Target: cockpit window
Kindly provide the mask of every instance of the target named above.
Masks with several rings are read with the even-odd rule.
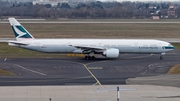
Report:
[[[169,43],[167,47],[166,45],[163,49],[174,49],[174,46],[170,44]]]

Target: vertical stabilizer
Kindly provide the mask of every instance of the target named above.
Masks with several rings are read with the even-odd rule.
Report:
[[[22,25],[14,18],[9,18],[9,21],[11,25],[12,29],[17,40],[24,39],[34,39],[34,38]]]

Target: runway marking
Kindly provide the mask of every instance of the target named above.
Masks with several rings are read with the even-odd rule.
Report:
[[[96,77],[88,68],[86,64],[81,63],[79,63],[83,65],[92,76],[97,82],[96,83],[100,85],[103,89],[104,88],[97,78]]]
[[[96,63],[107,62],[111,60],[105,60],[103,61],[98,61],[85,64],[88,65]]]
[[[94,84],[92,85],[97,85],[99,83],[97,82]]]
[[[6,58],[3,60],[6,61],[8,59]]]
[[[155,63],[149,64],[147,68],[149,68],[140,74],[145,74],[148,70],[149,69],[157,68],[160,69],[164,69],[164,66],[165,68],[167,64],[176,64],[178,62],[168,62],[164,63],[165,62],[161,63]],[[166,73],[165,72],[165,74],[166,74]]]
[[[87,77],[82,77],[72,78],[74,79],[78,79],[87,78],[91,78],[93,76],[85,76]]]
[[[46,74],[36,71],[26,68],[17,64],[14,64],[17,66],[25,70],[30,71],[34,73],[35,73],[46,76]]]
[[[83,65],[86,69],[96,81],[95,85],[96,84],[99,84],[103,89],[104,87],[103,86],[93,73],[88,69],[87,64],[84,64],[79,62],[69,61],[61,60],[59,61],[66,62],[74,63],[78,64]],[[94,84],[93,83],[93,85],[94,85]]]
[[[84,57],[84,54],[67,54],[68,57]]]
[[[143,56],[139,56],[126,58],[124,59],[135,59],[140,58],[149,57],[155,54],[149,54],[151,55]]]
[[[88,67],[88,69],[103,69],[103,67]]]

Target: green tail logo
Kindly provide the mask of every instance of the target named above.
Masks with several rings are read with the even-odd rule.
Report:
[[[22,27],[24,26],[12,26],[12,28],[16,38],[32,38],[32,36]]]

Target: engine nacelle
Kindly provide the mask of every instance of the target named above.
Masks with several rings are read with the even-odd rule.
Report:
[[[108,58],[118,58],[119,54],[119,50],[117,49],[110,48],[112,49],[108,49],[103,52],[103,55],[107,57]]]

